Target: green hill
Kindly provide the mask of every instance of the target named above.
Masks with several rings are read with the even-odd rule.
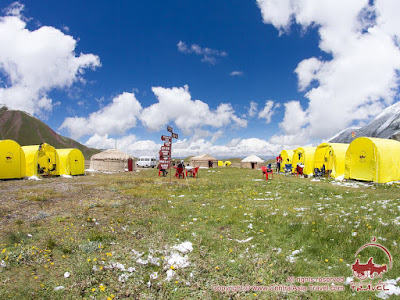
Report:
[[[32,145],[37,145],[44,142],[49,144],[56,148],[76,148],[80,149],[87,160],[94,154],[100,152],[100,150],[87,147],[69,138],[64,137],[58,134],[47,125],[38,119],[22,111],[15,110],[11,110],[6,107],[0,107],[0,139],[10,139],[18,142],[21,146]]]

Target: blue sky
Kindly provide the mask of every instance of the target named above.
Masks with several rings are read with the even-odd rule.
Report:
[[[250,1],[199,1],[36,1],[0,1],[4,26],[6,18],[14,17],[22,20],[30,34],[45,26],[58,30],[59,42],[49,33],[43,36],[48,41],[43,47],[41,38],[29,48],[45,48],[55,42],[62,47],[65,36],[71,36],[76,43],[73,51],[60,52],[60,57],[70,56],[69,61],[74,61],[82,53],[88,61],[86,65],[80,62],[81,66],[52,85],[43,83],[54,75],[50,72],[35,74],[35,85],[45,85],[42,89],[34,90],[38,97],[29,106],[9,100],[6,88],[24,84],[11,79],[13,70],[3,67],[0,97],[0,102],[16,108],[24,109],[40,118],[63,135],[70,136],[90,145],[105,148],[115,144],[112,139],[118,139],[125,150],[134,154],[156,149],[165,124],[172,125],[180,135],[181,145],[179,155],[192,154],[214,147],[211,152],[222,155],[242,141],[238,155],[265,150],[271,154],[283,148],[309,143],[316,143],[351,125],[363,124],[397,99],[396,73],[399,67],[398,46],[388,45],[385,50],[376,50],[382,57],[391,55],[393,63],[377,60],[369,70],[364,67],[376,53],[371,53],[359,62],[360,68],[349,63],[358,48],[380,44],[379,35],[372,42],[368,29],[376,27],[392,38],[398,36],[388,6],[399,7],[394,1],[357,1],[352,5],[340,0],[329,9],[310,0],[298,0],[300,8],[291,5],[289,1],[281,1],[286,5],[277,5],[268,0]],[[169,93],[173,88],[180,88],[193,99],[209,105],[204,114],[216,112],[221,103],[230,104],[223,116],[216,113],[214,122],[201,118],[189,126],[198,107],[192,102],[188,103],[187,118],[174,125],[175,114],[167,110],[179,110],[179,106],[154,106],[162,96],[168,101]],[[123,93],[128,93],[126,101],[138,101],[125,113],[130,114],[132,123],[96,130],[98,122],[108,123],[106,116],[113,118],[110,105]],[[378,82],[379,87],[360,94],[350,90],[375,81],[373,75],[360,82],[336,84],[343,74],[393,73],[385,82]],[[319,130],[318,110],[322,106],[321,114],[333,113],[331,127]],[[19,65],[18,57],[7,53],[0,57],[0,63],[11,62]],[[271,100],[270,118],[259,118],[267,100]],[[168,122],[149,123],[159,114],[169,114]],[[368,11],[379,12],[385,22],[366,17]],[[362,29],[351,29],[340,28],[342,23],[359,25]],[[354,39],[339,46],[338,40],[353,35]],[[257,109],[249,115],[250,102],[257,103]],[[206,47],[211,51],[210,60],[204,62]],[[355,98],[354,103],[347,106],[343,117],[340,110]],[[153,86],[162,88],[157,96],[153,91]],[[97,113],[98,121],[89,119],[92,113]],[[184,52],[177,47],[180,41],[186,47]],[[313,7],[312,13],[302,8]],[[338,12],[336,19],[328,16]],[[92,129],[81,131],[79,126]],[[122,120],[118,113],[115,122]],[[200,54],[196,54],[192,45],[196,47]],[[46,110],[43,103],[52,107]],[[222,124],[216,121],[225,118]],[[374,68],[383,65],[382,70]]]

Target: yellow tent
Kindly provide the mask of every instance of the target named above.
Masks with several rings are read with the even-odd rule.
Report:
[[[304,165],[303,174],[308,176],[313,175],[314,167],[314,156],[316,148],[317,147],[298,147],[298,148],[294,150],[292,161],[293,171],[294,173],[298,162]]]
[[[79,149],[56,149],[58,157],[58,161],[57,166],[58,166],[57,175],[83,175],[85,170],[85,166],[84,157],[82,153]]]
[[[400,142],[394,140],[375,138],[359,137],[351,143],[346,153],[345,164],[345,178],[383,183],[400,180]]]
[[[344,177],[345,160],[346,152],[350,144],[338,143],[321,143],[316,149],[314,157],[314,168],[319,168],[320,170],[324,164],[325,166],[325,170],[329,172],[331,177],[336,178],[340,177]]]
[[[25,155],[18,143],[12,140],[0,140],[0,179],[6,179],[21,178],[25,176]]]
[[[225,161],[224,164],[226,166],[231,166],[231,161]]]
[[[281,162],[280,172],[285,172],[285,164],[291,164],[294,152],[293,150],[282,150],[282,152],[280,154],[282,158],[282,164]]]
[[[218,167],[223,167],[224,166],[224,162],[222,161],[218,161]]]
[[[23,146],[22,148],[25,154],[26,164],[26,176],[49,175],[58,175],[57,166],[57,153],[54,147],[45,143],[39,145],[29,146]]]

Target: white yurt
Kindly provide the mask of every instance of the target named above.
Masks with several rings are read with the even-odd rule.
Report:
[[[264,165],[264,160],[263,160],[259,157],[255,155],[250,155],[242,160],[241,163],[241,168],[244,168],[257,169]]]
[[[132,171],[135,169],[136,164],[133,157],[119,150],[115,149],[110,149],[94,155],[90,158],[90,169],[99,171],[112,172],[124,172],[125,170]]]

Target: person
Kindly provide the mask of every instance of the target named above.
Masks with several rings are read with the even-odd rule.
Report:
[[[182,160],[181,160],[177,167],[180,168],[185,169],[184,161]]]
[[[159,162],[158,169],[163,172],[163,177],[167,177],[166,176],[168,173],[169,172],[165,169],[161,168],[161,164]]]
[[[281,154],[279,154],[277,158],[276,156],[276,163],[277,165],[276,172],[279,173],[281,167],[282,159]]]

